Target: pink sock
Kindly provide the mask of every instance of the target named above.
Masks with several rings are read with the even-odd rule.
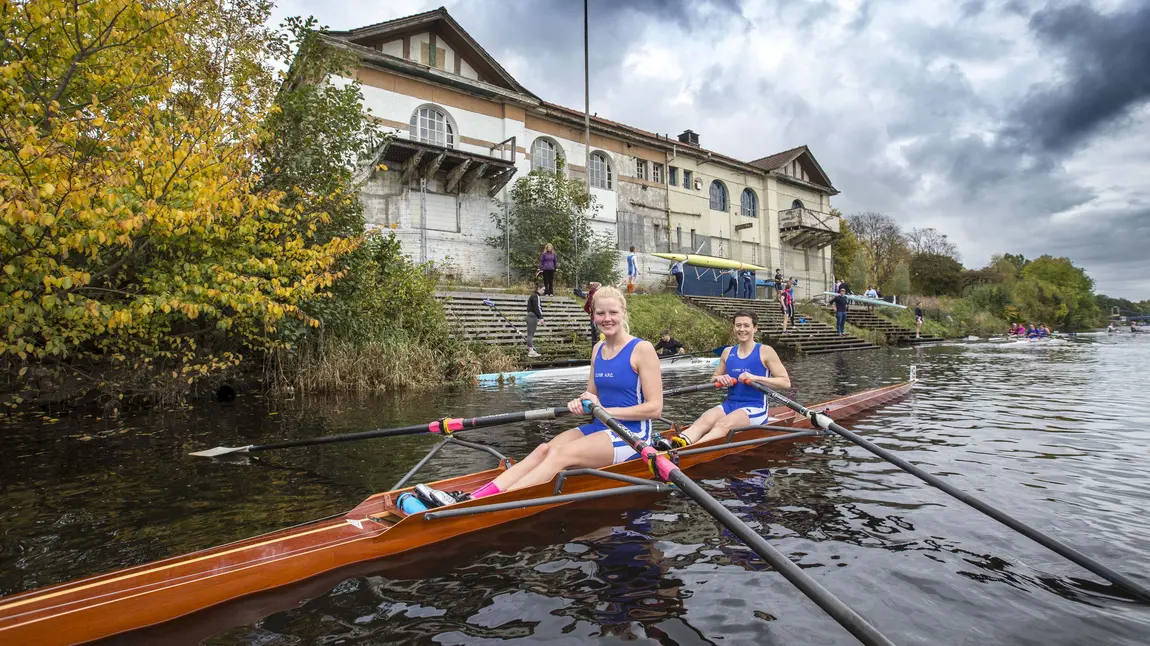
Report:
[[[492,481],[484,485],[471,494],[471,498],[475,499],[497,494],[502,492],[496,484]]]

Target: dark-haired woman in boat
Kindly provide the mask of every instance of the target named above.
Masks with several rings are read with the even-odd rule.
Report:
[[[671,442],[683,446],[706,441],[726,435],[729,429],[768,423],[768,406],[766,395],[752,387],[749,383],[757,383],[770,388],[789,388],[791,384],[787,371],[773,348],[756,342],[757,328],[757,316],[751,311],[739,311],[734,316],[733,330],[737,345],[724,349],[713,378],[729,388],[726,400],[708,411]]]
[[[606,286],[596,291],[593,300],[594,323],[605,337],[593,349],[587,390],[567,404],[570,411],[578,415],[585,415],[582,400],[590,400],[604,407],[608,413],[645,442],[651,443],[651,420],[661,416],[663,399],[659,359],[651,343],[629,335],[626,300],[618,288]],[[590,423],[564,432],[536,449],[493,481],[475,491],[472,499],[549,482],[560,471],[573,468],[599,468],[636,458],[638,454],[613,431],[596,419]]]

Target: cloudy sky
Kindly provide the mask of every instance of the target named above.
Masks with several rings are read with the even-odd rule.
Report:
[[[1066,255],[1089,272],[1101,293],[1140,300],[1150,296],[1150,4],[1144,0],[1051,1],[1035,0],[590,0],[591,110],[604,117],[673,136],[688,127],[699,133],[702,146],[748,160],[803,144],[808,144],[841,193],[832,203],[847,214],[870,209],[894,216],[905,228],[934,226],[958,243],[965,265],[978,268],[997,252]],[[458,22],[526,87],[547,101],[583,108],[582,4],[576,0],[280,0],[276,16],[311,15],[332,29],[349,29],[445,5]]]

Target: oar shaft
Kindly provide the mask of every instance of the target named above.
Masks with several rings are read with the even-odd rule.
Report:
[[[469,418],[449,418],[426,423],[395,428],[381,429],[356,433],[287,441],[244,447],[243,452],[254,452],[377,438],[428,433],[437,433],[489,427],[526,421],[549,420],[571,414],[566,407],[555,407]],[[664,397],[713,390],[722,387],[716,383],[707,383],[664,391]]]
[[[861,642],[870,646],[894,646],[892,642],[861,616],[827,590],[754,531],[703,489],[667,458],[659,454],[610,415],[600,406],[584,401],[592,415],[612,429],[640,455],[640,459],[654,461],[653,470],[657,472],[659,478],[673,483],[743,541],[749,547],[804,593]]]
[[[802,415],[807,416],[817,427],[832,431],[959,500],[1110,582],[1145,600],[1150,601],[1150,590],[1126,576],[1113,570],[1070,546],[1024,523],[980,499],[962,491],[889,451],[878,446],[840,425],[824,414],[814,412],[782,395],[755,383],[756,388]]]
[[[288,441],[249,447],[249,452],[368,439],[427,433],[442,433],[445,425],[447,431],[453,431],[480,428],[526,421],[554,419],[571,413],[568,409],[559,407],[498,414],[474,418],[450,418],[427,423],[395,428],[384,429],[332,436]]]

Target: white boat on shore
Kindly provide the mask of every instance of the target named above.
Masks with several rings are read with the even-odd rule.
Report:
[[[477,381],[481,384],[495,384],[500,383],[534,381],[548,379],[574,379],[579,378],[586,379],[589,373],[589,364],[571,367],[527,370],[508,372],[485,373],[478,376]],[[660,363],[662,372],[688,369],[711,368],[717,366],[718,356],[677,355],[671,357],[661,358]]]

